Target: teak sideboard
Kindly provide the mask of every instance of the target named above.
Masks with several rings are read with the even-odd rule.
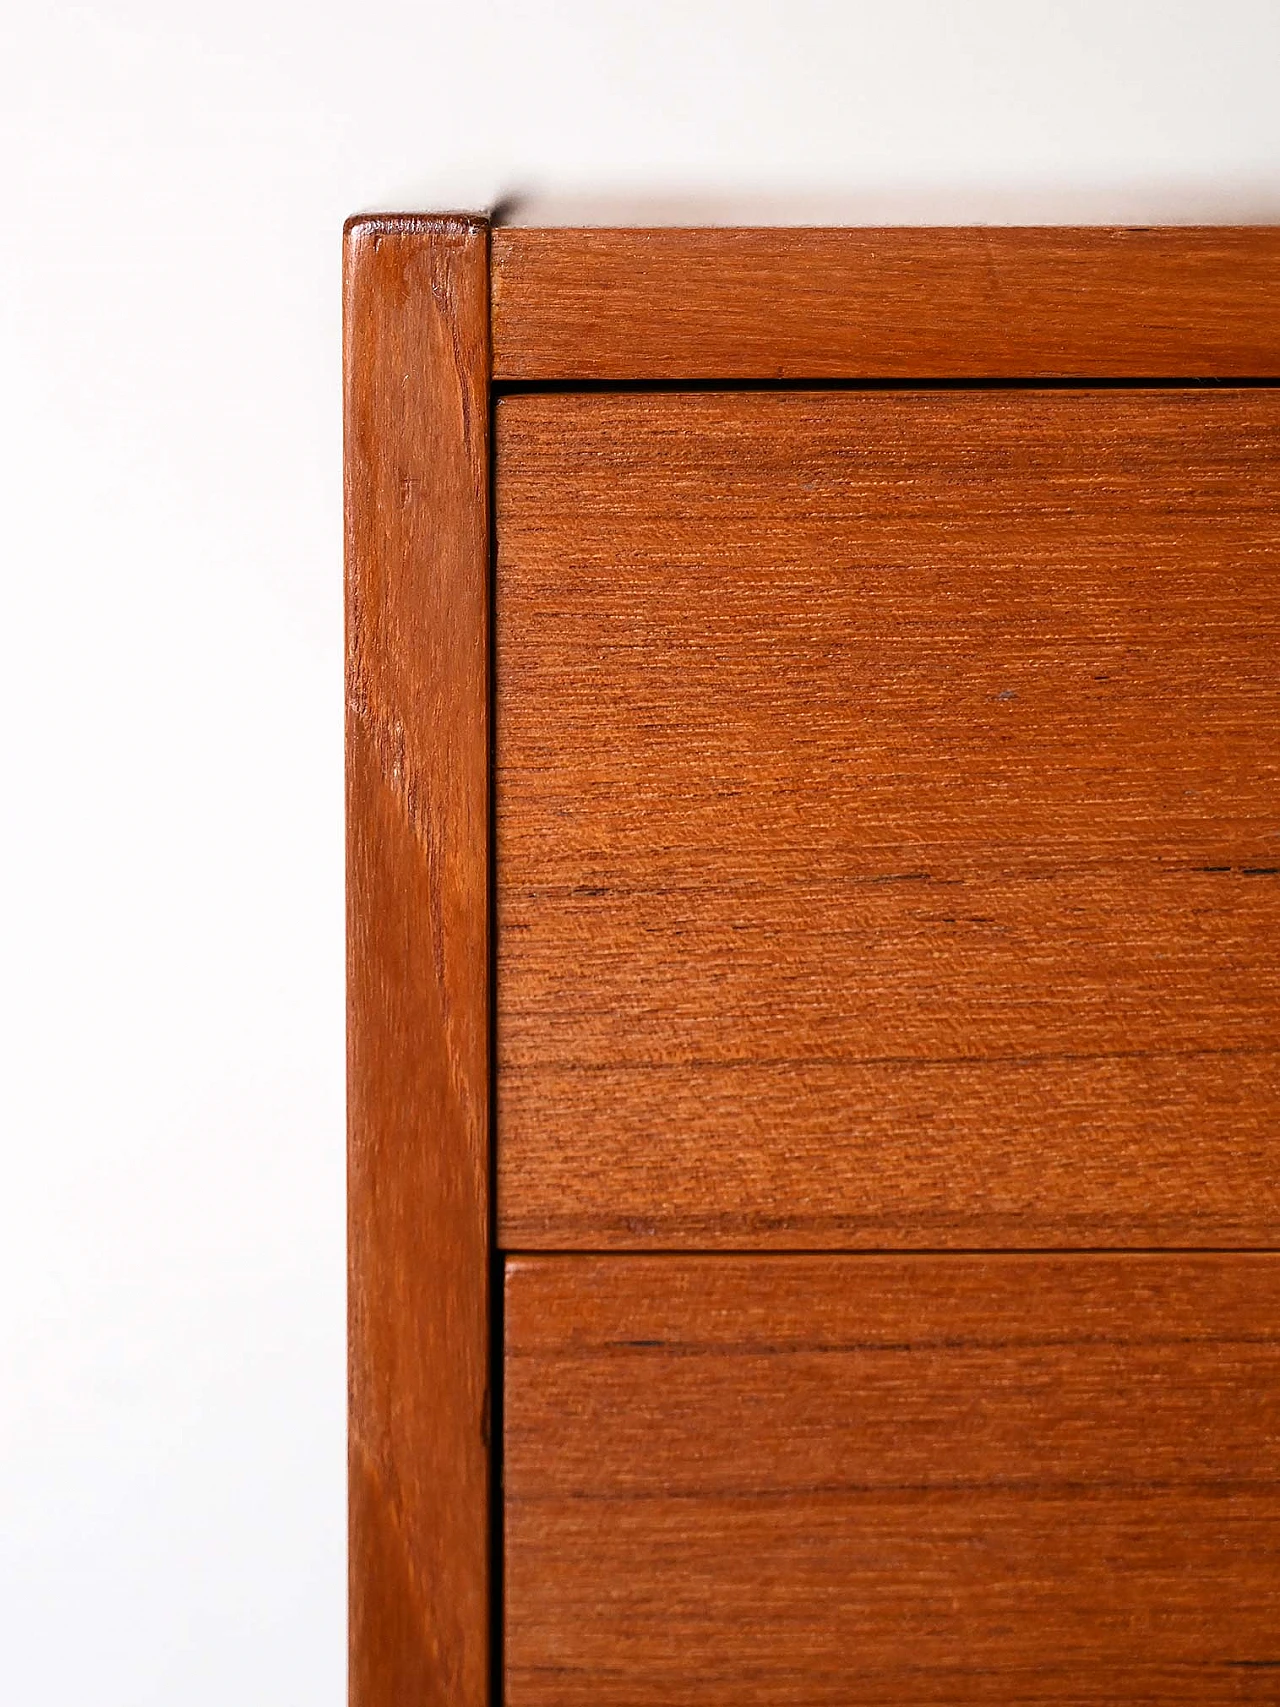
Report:
[[[351,1696],[354,1707],[828,1707],[847,1704],[1280,1702],[1280,231],[1273,229],[530,230],[418,215],[357,217],[346,229],[350,1155]]]

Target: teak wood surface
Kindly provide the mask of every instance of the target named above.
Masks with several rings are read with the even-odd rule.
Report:
[[[494,377],[501,381],[788,379],[1263,377],[1280,372],[1280,228],[1006,228],[554,230],[494,229],[492,250]]]
[[[1135,389],[1126,382],[1280,379],[1276,230],[496,232],[473,216],[377,215],[350,222],[345,265],[349,900],[351,1704],[361,1707],[489,1707],[507,1670],[511,1702],[558,1704],[1274,1700],[1277,1694],[1275,1264],[1259,1254],[1087,1256],[1085,1244],[1274,1244],[1277,973],[1277,413],[1272,389]],[[514,1243],[606,1252],[509,1258],[506,1605],[497,1600],[502,1462],[489,1421],[504,1378],[492,1265]],[[828,394],[713,392],[715,382],[872,381]],[[501,1138],[502,1225],[492,1221],[491,1103]],[[1125,381],[1114,391],[1025,389],[1035,379]],[[1060,1255],[978,1255],[977,1245],[1061,1244]],[[642,396],[504,395],[583,383]],[[948,1255],[835,1254],[932,1241]],[[498,600],[496,749],[488,647]],[[489,979],[494,908],[502,937],[500,989]]]
[[[353,221],[346,247],[347,680],[349,968],[350,1699],[353,1707],[484,1707],[489,1695],[489,1468],[488,607],[489,518],[487,233],[482,221],[447,218]]]
[[[503,399],[497,413],[496,753],[499,1237],[507,1247],[1270,1245],[1280,1224],[1275,1144],[1280,1082],[1280,393],[1278,389],[528,395]]]
[[[1280,1682],[1280,1266],[1275,1256],[1075,1256],[1062,1257],[513,1258],[506,1281],[505,1514],[506,1697],[509,1707],[847,1707],[847,1703],[1107,1703],[1275,1703]]]

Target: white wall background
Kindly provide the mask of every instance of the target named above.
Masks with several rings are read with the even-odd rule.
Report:
[[[0,1700],[24,1707],[337,1707],[344,1693],[344,1460],[340,709],[339,224],[369,206],[481,206],[515,189],[574,199],[602,190],[700,218],[760,210],[769,218],[1260,219],[1280,216],[1280,7],[1272,0],[968,0],[558,0],[218,0],[49,0],[9,3],[0,41],[0,445],[4,768],[0,969]]]

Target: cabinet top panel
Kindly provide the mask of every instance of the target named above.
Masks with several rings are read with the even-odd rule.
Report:
[[[1265,378],[1280,377],[1280,226],[1148,228],[984,227],[685,229],[495,229],[492,234],[493,377],[499,382],[617,382],[695,380],[841,380]]]

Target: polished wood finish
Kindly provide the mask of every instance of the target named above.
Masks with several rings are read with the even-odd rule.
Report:
[[[501,381],[776,379],[1259,377],[1280,375],[1280,229],[1274,228],[988,228],[810,229],[494,230],[492,284],[494,377]]]
[[[350,1543],[352,1707],[482,1707],[489,1694],[488,1098],[488,235],[483,221],[446,217],[354,220],[346,236],[347,665],[349,926]]]
[[[1272,1159],[1280,1065],[1280,393],[1266,386],[1027,389],[1027,380],[1280,377],[1277,231],[496,232],[468,216],[375,216],[351,222],[346,251],[350,1097],[351,1699],[354,1707],[489,1707],[499,1647],[489,1568],[505,1524],[503,1667],[509,1707],[1274,1701],[1280,1669],[1279,1258],[1236,1247],[1276,1245],[1280,1192]],[[499,1243],[533,1252],[506,1262],[503,1513],[490,1509],[490,1098],[499,1111]],[[497,407],[498,578],[490,587],[490,373],[505,385],[621,381],[638,395],[507,395]],[[646,392],[652,381],[894,381],[881,389]],[[490,596],[496,600],[496,856],[490,871]],[[896,382],[978,378],[1009,387],[908,389]],[[500,977],[489,988],[491,879]]]
[[[522,1258],[507,1265],[505,1426],[507,1707],[844,1707],[848,1702],[933,1703],[1274,1703],[1280,1677],[1280,1268],[1275,1257],[816,1257]]]
[[[499,1240],[509,1248],[1274,1245],[1280,1225],[1275,1143],[1280,1087],[1280,390],[1260,388],[511,396],[497,407],[497,754]]]

